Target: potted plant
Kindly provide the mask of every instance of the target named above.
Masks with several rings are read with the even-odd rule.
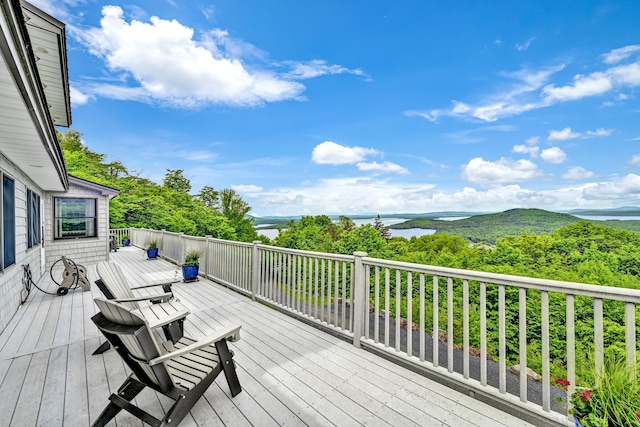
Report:
[[[154,259],[158,257],[158,252],[159,252],[157,240],[153,240],[148,243],[147,248],[147,255],[148,259]]]
[[[199,259],[201,255],[201,252],[194,250],[186,253],[184,262],[182,265],[182,270],[183,278],[185,282],[198,280],[199,266]]]
[[[128,234],[123,234],[121,238],[121,241],[124,246],[130,246],[130,240]]]
[[[638,375],[640,371],[638,367],[632,368],[628,367],[623,359],[610,358],[605,361],[602,374],[593,375],[595,379],[592,387],[577,387],[570,397],[572,407],[569,411],[574,417],[576,427],[640,426],[640,379]],[[556,379],[556,383],[560,385],[570,385],[566,379]]]

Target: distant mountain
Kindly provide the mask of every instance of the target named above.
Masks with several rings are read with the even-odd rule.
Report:
[[[550,233],[556,229],[583,220],[569,214],[552,212],[539,209],[513,209],[498,213],[476,215],[469,218],[453,221],[448,221],[418,218],[399,224],[391,225],[390,229],[404,229],[413,228],[434,229],[438,233],[446,233],[458,235],[476,242],[495,242],[498,238],[509,235],[519,235],[525,232],[539,234]]]
[[[579,209],[573,210],[568,213],[552,212],[540,209],[513,209],[502,212],[489,214],[474,212],[456,211],[434,212],[422,214],[391,214],[381,215],[382,218],[410,218],[406,221],[388,226],[392,229],[407,229],[416,228],[436,230],[436,233],[447,233],[461,236],[475,242],[486,242],[493,243],[499,238],[510,235],[518,235],[525,233],[547,234],[567,225],[582,221],[589,221],[597,224],[609,226],[614,228],[640,232],[640,220],[621,220],[629,216],[640,216],[640,207],[622,207],[614,209],[597,209],[593,210]],[[279,225],[284,225],[291,220],[299,220],[301,216],[293,217],[264,217],[255,219],[254,224],[258,228],[274,228]],[[572,214],[586,216],[604,216],[619,217],[622,219],[602,220],[594,220],[578,218]],[[345,215],[354,220],[376,217],[372,214],[361,214],[359,215]],[[452,221],[438,219],[449,217],[466,217],[468,218]],[[337,220],[340,215],[332,215],[331,219]]]
[[[640,207],[628,206],[616,208],[606,209],[575,209],[566,212],[573,215],[592,216],[640,216]]]

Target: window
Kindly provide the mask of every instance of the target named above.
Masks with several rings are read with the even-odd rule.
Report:
[[[65,239],[97,237],[97,203],[96,199],[73,198],[54,198],[54,239]]]
[[[27,189],[27,238],[28,248],[31,248],[41,243],[41,226],[40,228],[41,221],[40,200],[40,196],[31,190]]]
[[[3,224],[2,231],[2,252],[1,256],[2,260],[2,270],[15,263],[15,181],[2,173],[2,211],[2,220]]]

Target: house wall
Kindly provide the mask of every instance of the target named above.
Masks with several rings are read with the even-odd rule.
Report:
[[[36,284],[45,271],[41,267],[41,244],[27,249],[27,212],[26,197],[27,189],[34,191],[43,199],[44,192],[37,186],[0,152],[0,170],[7,175],[14,179],[15,185],[16,244],[16,261],[14,265],[8,267],[0,272],[0,331],[4,329],[20,306],[23,297],[21,293],[24,288],[22,280],[24,276],[24,270],[23,265],[29,265],[33,279]]]
[[[98,191],[86,188],[70,182],[69,190],[65,192],[47,192],[45,198],[44,223],[45,227],[46,269],[50,269],[52,264],[64,256],[77,264],[86,266],[103,260],[107,260],[109,256],[109,219],[108,215],[109,197]],[[54,197],[61,197],[96,198],[98,219],[97,230],[98,238],[81,238],[65,240],[54,240],[54,210],[53,201]]]

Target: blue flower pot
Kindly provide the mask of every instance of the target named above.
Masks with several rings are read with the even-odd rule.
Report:
[[[157,248],[153,249],[148,249],[147,251],[147,255],[149,259],[154,259],[158,257],[158,255],[159,249]]]
[[[581,423],[577,416],[574,415],[575,425],[575,427],[584,427]]]
[[[184,265],[183,267],[182,265],[182,272],[184,280],[185,281],[194,281],[198,279],[199,266]]]
[[[122,242],[124,246],[130,246],[130,239],[123,239]]]

